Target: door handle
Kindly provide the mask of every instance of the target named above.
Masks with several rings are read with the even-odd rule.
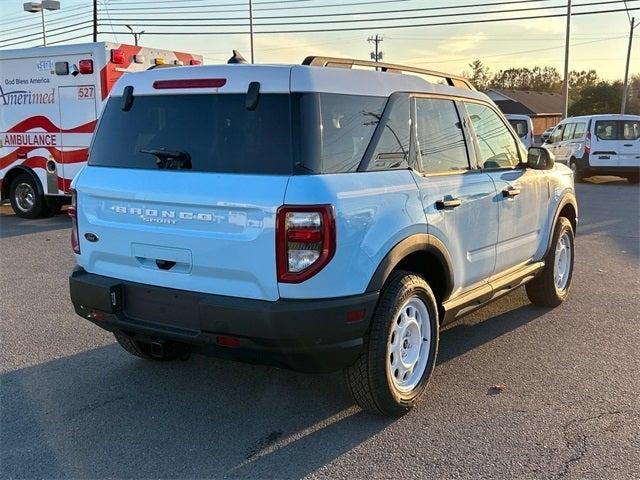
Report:
[[[521,190],[519,188],[509,187],[503,190],[502,189],[502,194],[503,198],[513,198],[520,194]]]
[[[439,210],[448,209],[452,209],[457,207],[461,205],[461,203],[460,199],[454,198],[444,198],[446,199],[436,201],[435,204],[436,209]]]
[[[624,144],[625,147],[631,147],[634,145],[632,144]]]

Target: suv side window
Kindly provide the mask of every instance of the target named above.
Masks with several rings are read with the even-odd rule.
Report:
[[[475,103],[465,102],[479,145],[481,165],[485,169],[512,168],[519,164],[520,160],[516,140],[512,135],[500,117],[494,110],[487,106]]]
[[[416,133],[418,160],[422,173],[442,173],[465,170],[469,169],[468,155],[462,130],[460,118],[453,100],[426,98],[415,98],[416,106]]]
[[[376,126],[376,133],[373,140],[376,142],[374,150],[367,167],[368,171],[390,170],[397,169],[407,169],[409,165],[410,141],[410,112],[408,95],[395,98],[391,97],[385,110],[382,114],[368,113],[371,123]]]
[[[550,137],[550,143],[556,143],[560,141],[562,137],[563,131],[565,127],[565,123],[557,126]]]
[[[574,138],[573,136],[575,131],[576,125],[575,123],[568,123],[567,125],[566,123],[562,136],[562,140],[566,140]]]
[[[586,123],[582,122],[576,124],[576,127],[572,137],[575,139],[582,138],[584,135],[586,131]]]

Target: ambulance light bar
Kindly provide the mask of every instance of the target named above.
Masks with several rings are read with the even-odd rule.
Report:
[[[90,59],[83,59],[85,60],[80,60],[78,66],[80,74],[92,74],[94,70],[93,69],[93,61]]]
[[[111,52],[111,62],[115,64],[124,64],[126,61],[125,51],[117,49],[112,49]]]

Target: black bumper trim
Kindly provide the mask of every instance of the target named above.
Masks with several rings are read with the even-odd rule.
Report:
[[[191,345],[194,349],[215,355],[260,363],[276,364],[303,371],[328,371],[337,370],[353,363],[362,350],[363,339],[378,299],[378,292],[340,298],[305,300],[281,299],[272,302],[184,291],[129,282],[90,273],[78,267],[70,274],[70,294],[76,313],[108,331],[123,331],[144,338],[159,338]],[[241,339],[239,348],[220,347],[217,343],[218,335],[228,335]],[[348,322],[349,311],[360,320]]]

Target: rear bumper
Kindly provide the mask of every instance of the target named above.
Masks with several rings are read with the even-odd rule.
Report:
[[[640,167],[636,166],[605,166],[591,165],[590,156],[586,154],[577,160],[577,165],[583,174],[583,176],[590,175],[606,175],[619,176],[636,175],[640,174]]]
[[[282,299],[272,302],[183,291],[134,283],[89,273],[78,267],[70,275],[70,296],[77,314],[108,331],[121,331],[135,336],[142,341],[160,339],[173,341],[188,345],[196,352],[254,363],[273,364],[301,371],[325,372],[338,370],[353,363],[362,350],[363,339],[378,298],[378,292],[333,299],[298,300]],[[234,347],[219,346],[219,336],[234,336],[238,345]]]

